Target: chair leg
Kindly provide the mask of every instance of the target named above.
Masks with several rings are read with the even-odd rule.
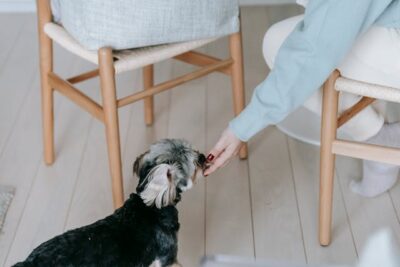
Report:
[[[242,44],[242,40],[241,33],[239,32],[234,34],[230,35],[230,50],[231,58],[233,59],[233,63],[231,69],[232,88],[233,92],[234,112],[235,116],[239,115],[242,110],[244,109],[245,105],[245,100],[244,77],[243,65]],[[246,159],[248,155],[247,143],[240,149],[239,155],[241,159]]]
[[[145,121],[146,125],[150,126],[153,124],[154,120],[154,96],[150,96],[144,99],[144,105]],[[148,65],[143,68],[143,79],[144,89],[148,89],[153,87],[154,85],[154,65]]]
[[[331,235],[332,213],[334,168],[335,164],[335,154],[332,153],[332,142],[336,139],[338,106],[338,98],[339,94],[334,87],[336,80],[340,75],[338,71],[335,71],[326,82],[323,89],[323,104],[322,117],[320,163],[320,196],[319,219],[319,240],[321,245],[326,246],[330,244],[331,240]]]
[[[38,1],[38,9],[39,13],[38,18],[39,43],[40,49],[40,63],[41,85],[42,111],[43,134],[44,156],[44,160],[47,165],[51,165],[54,161],[54,105],[53,90],[49,83],[48,74],[53,71],[53,42],[43,31],[44,24],[51,20],[51,13],[49,4],[42,1]]]
[[[106,130],[106,134],[108,150],[109,165],[112,181],[112,188],[114,207],[118,208],[122,206],[124,201],[123,188],[122,169],[121,156],[118,111],[116,91],[115,80],[115,72],[113,62],[113,57],[111,48],[101,48],[98,53],[99,59],[100,76],[104,115]]]
[[[44,160],[47,165],[52,165],[55,159],[54,152],[54,92],[49,84],[48,77],[48,73],[52,72],[53,58],[52,43],[50,39],[42,42],[40,51],[41,55],[41,70],[41,83],[42,105],[43,134],[44,150]]]

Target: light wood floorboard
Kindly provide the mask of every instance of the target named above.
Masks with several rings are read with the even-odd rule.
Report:
[[[22,34],[22,32],[26,27],[27,24],[30,19],[26,14],[2,14],[0,17],[0,25],[14,25],[11,27],[6,27],[4,26],[0,28],[0,33],[2,37],[3,42],[0,42],[0,62],[3,62],[0,66],[0,70],[6,69],[6,64],[7,60],[11,55],[10,51],[14,48],[19,39],[17,38]]]
[[[351,180],[355,179],[359,180],[362,174],[361,161],[343,157],[338,157],[336,167],[336,171],[342,190],[348,213],[357,250],[360,252],[364,246],[369,235],[383,228],[391,229],[398,241],[400,238],[400,226],[395,208],[391,199],[389,193],[385,193],[375,198],[366,199],[351,192],[349,185]]]
[[[42,160],[41,162],[28,198],[24,213],[21,219],[12,247],[8,256],[7,265],[23,259],[28,255],[33,248],[46,240],[63,231],[64,222],[68,212],[68,207],[72,196],[74,192],[74,185],[78,175],[78,171],[81,164],[83,148],[86,142],[88,131],[88,126],[91,119],[90,115],[83,112],[72,103],[62,98],[55,121],[56,159],[55,163],[49,167]]]
[[[31,51],[26,57],[24,61],[19,61],[19,65],[10,65],[11,69],[18,66],[25,75],[14,79],[14,84],[18,85],[19,88],[9,89],[8,94],[12,97],[0,98],[9,100],[10,104],[15,103],[17,106],[21,100],[25,101],[21,105],[21,110],[17,115],[16,122],[5,129],[10,132],[10,136],[6,143],[1,157],[0,174],[0,183],[2,184],[14,186],[17,190],[9,211],[7,217],[0,240],[0,261],[3,265],[8,254],[13,254],[12,249],[12,245],[17,235],[22,216],[26,210],[26,207],[30,193],[36,179],[36,174],[42,161],[42,143],[40,111],[40,93],[37,67],[30,60],[37,62]],[[59,72],[66,73],[71,70],[72,59],[70,57],[66,58],[64,51],[60,51],[60,59],[56,62],[64,62]],[[25,33],[25,38],[36,41],[34,28],[31,28],[34,17],[30,15],[25,25],[26,31],[32,34]],[[24,38],[20,47],[20,41],[15,46],[16,52],[15,57],[19,58],[19,54],[30,50],[26,48],[26,41]],[[14,97],[17,91],[28,91],[27,96],[22,99]],[[10,62],[14,62],[14,55],[10,55]],[[29,70],[35,70],[35,74],[31,74]],[[18,83],[25,81],[24,86]],[[7,72],[8,66],[3,72]],[[30,69],[25,69],[26,65]],[[30,80],[32,75],[34,80]],[[16,250],[21,251],[18,247]],[[9,114],[11,118],[13,114]],[[36,46],[33,44],[35,50]]]
[[[255,254],[257,258],[264,258],[302,262],[306,261],[303,243],[302,231],[297,206],[297,202],[291,168],[282,168],[277,166],[291,165],[286,138],[275,127],[271,127],[257,136],[250,142],[249,171],[251,186],[252,206],[254,229]],[[275,21],[267,15],[269,10],[261,8],[262,9],[242,9],[242,25],[244,29],[253,28],[253,32],[243,31],[247,97],[250,101],[252,91],[266,76],[268,68],[264,60],[260,55],[264,34],[266,30],[264,27],[253,27],[253,25],[260,24],[261,20],[268,24]]]
[[[195,148],[201,151],[205,151],[206,137],[205,139],[206,125],[206,87],[205,78],[181,86],[171,92],[171,101],[169,111],[168,138],[182,138],[192,143]],[[179,235],[179,251],[178,260],[185,266],[196,266],[198,259],[204,255],[205,233],[204,235],[205,215],[205,180],[200,180],[189,192],[185,192],[182,197],[182,201],[178,205],[181,227]],[[177,76],[194,69],[186,64],[178,63],[174,63],[172,68],[173,70],[173,76]]]
[[[8,15],[4,17],[0,16],[0,25],[2,25],[0,32],[2,39],[8,41],[1,41],[0,50],[0,78],[1,82],[0,97],[0,152],[2,151],[6,143],[10,137],[10,133],[15,123],[28,92],[32,89],[31,85],[37,76],[37,41],[36,29],[28,26],[34,19],[33,15],[25,16],[20,15],[12,16]],[[31,39],[31,46],[27,48],[26,43],[26,39]],[[16,27],[4,27],[6,24],[14,23]],[[20,77],[22,72],[24,76],[23,80]]]
[[[330,263],[345,264],[353,261],[356,256],[350,225],[347,218],[346,209],[344,205],[340,187],[339,188],[337,180],[334,185],[333,234],[333,243],[328,247],[321,247],[318,242],[318,202],[319,180],[319,148],[301,143],[295,140],[289,139],[289,147],[297,196],[305,247],[308,262],[313,263]]]
[[[249,187],[248,162],[240,160],[236,157],[224,169],[217,172],[211,177],[207,178],[206,189],[206,254],[213,254],[220,253],[254,257],[254,249],[250,194]],[[229,121],[234,117],[233,112],[233,102],[231,90],[231,83],[228,77],[218,74],[213,74],[208,77],[207,84],[207,145],[211,148],[219,138],[221,133],[227,126]],[[223,39],[208,46],[208,52],[220,58],[225,58],[229,56],[227,39]]]

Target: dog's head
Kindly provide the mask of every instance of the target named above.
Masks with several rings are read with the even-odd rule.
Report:
[[[137,158],[134,164],[134,173],[138,176],[139,180],[137,188],[137,192],[143,200],[146,205],[151,206],[155,205],[158,208],[176,204],[180,199],[180,193],[191,188],[198,178],[203,176],[203,172],[206,167],[206,159],[204,155],[193,149],[189,143],[183,140],[175,139],[164,139],[152,145],[149,150]]]

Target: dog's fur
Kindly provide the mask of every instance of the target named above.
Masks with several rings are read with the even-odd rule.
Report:
[[[113,214],[88,226],[69,231],[42,244],[33,251],[25,261],[14,266],[135,266],[141,267],[156,266],[172,266],[177,263],[177,232],[179,228],[178,212],[175,206],[180,199],[182,192],[190,188],[195,181],[197,175],[204,170],[206,163],[204,155],[192,149],[186,141],[166,139],[153,144],[148,151],[136,159],[134,166],[134,173],[140,178],[136,190],[138,194],[132,194],[122,207]]]

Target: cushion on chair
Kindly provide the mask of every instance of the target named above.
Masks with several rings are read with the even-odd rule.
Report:
[[[118,0],[114,1],[104,0],[52,0],[53,13],[71,35],[86,49],[95,50],[101,47],[109,46],[116,50],[127,49],[176,42],[190,41],[209,38],[231,34],[239,30],[239,13],[238,0]]]

